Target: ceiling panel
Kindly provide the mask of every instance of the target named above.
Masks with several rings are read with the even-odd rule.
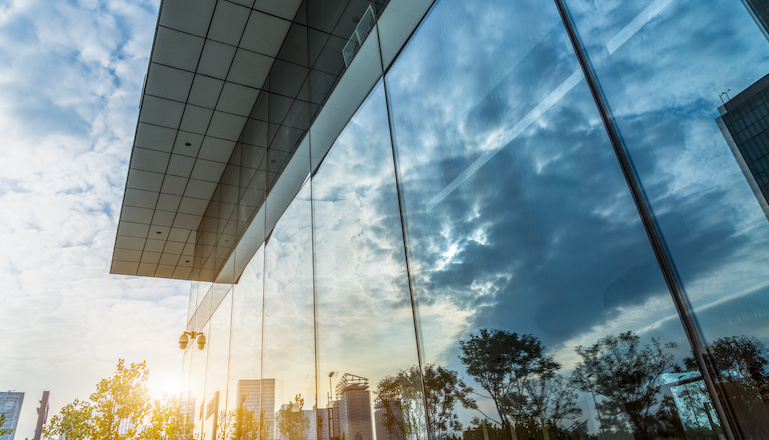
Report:
[[[191,157],[174,154],[171,154],[168,167],[167,174],[182,177],[188,178],[192,171],[194,165],[195,159]]]
[[[284,0],[280,1],[268,0],[256,0],[254,3],[253,8],[267,13],[281,17],[288,20],[292,20],[296,15],[302,0]]]
[[[118,248],[137,250],[143,250],[147,239],[143,238],[126,236],[118,234],[115,247]]]
[[[154,224],[162,226],[168,226],[168,227],[172,226],[176,213],[174,212],[157,210],[155,211],[151,222]]]
[[[197,69],[197,73],[220,79],[225,79],[229,70],[236,52],[236,47],[210,40],[206,40],[200,59],[200,63]]]
[[[291,21],[280,18],[257,11],[253,11],[249,17],[240,47],[255,52],[272,57],[276,57],[283,43],[285,37],[291,25]]]
[[[166,175],[161,189],[162,193],[181,195],[184,193],[188,179],[185,177],[170,175]]]
[[[187,100],[194,75],[189,71],[169,67],[151,62],[145,89],[146,94],[168,99],[184,102]]]
[[[208,33],[207,38],[222,42],[233,46],[237,46],[243,33],[251,9],[249,8],[226,1],[219,1],[216,6],[212,21]]]
[[[198,134],[205,134],[211,118],[213,114],[213,110],[207,108],[191,105],[187,105],[184,112],[184,116],[179,127],[182,130]]]
[[[226,166],[226,163],[206,160],[198,158],[196,162],[191,175],[191,178],[218,183]]]
[[[248,116],[253,108],[260,91],[257,89],[227,82],[224,86],[216,108],[217,110],[243,116]]]
[[[203,38],[163,27],[159,27],[156,34],[156,38],[151,58],[152,62],[192,72],[194,72],[198,64],[205,40]]]
[[[157,207],[158,210],[174,211],[175,212],[178,208],[179,204],[181,200],[181,196],[177,195],[167,194],[161,193],[158,198]]]
[[[206,35],[216,2],[216,0],[164,0],[162,3],[162,7],[158,24],[202,37]]]
[[[148,191],[130,188],[126,188],[124,196],[124,205],[131,206],[154,209],[158,198],[158,192]]]
[[[142,208],[130,206],[124,206],[121,215],[121,219],[131,222],[144,223],[151,223],[154,210],[147,208]]]
[[[213,108],[215,107],[224,83],[224,81],[222,80],[206,76],[197,73],[194,78],[188,100],[188,103],[202,107]]]
[[[134,147],[129,168],[148,171],[164,173],[166,170],[170,156],[170,153],[164,152],[156,151],[138,147]]]
[[[227,80],[237,83],[255,88],[260,88],[262,87],[272,65],[273,58],[254,52],[242,49],[238,49],[236,53],[230,70],[227,76]]]
[[[159,192],[162,185],[164,174],[145,171],[135,169],[131,169],[128,174],[127,185],[128,188],[138,189],[148,191]]]
[[[143,123],[138,123],[134,145],[140,147],[157,151],[170,152],[172,149],[174,140],[176,136],[176,130],[171,128],[164,127]]]
[[[247,118],[243,116],[235,115],[218,111],[215,111],[211,119],[211,122],[206,133],[209,136],[225,139],[233,141],[237,141],[247,120]]]
[[[229,161],[236,144],[236,141],[222,139],[208,136],[204,139],[198,158],[225,163]]]
[[[179,130],[172,153],[186,156],[195,157],[197,156],[201,144],[203,140],[203,135],[196,133],[188,132]],[[187,107],[189,110],[190,106]]]
[[[118,234],[130,237],[146,238],[149,230],[149,224],[127,222],[122,220],[119,224]]]
[[[184,110],[184,104],[179,102],[145,95],[141,106],[139,121],[163,127],[175,129],[179,128],[179,124]]]

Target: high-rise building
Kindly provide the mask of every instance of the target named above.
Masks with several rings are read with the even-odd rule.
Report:
[[[766,200],[769,196],[769,75],[767,75],[727,101],[719,109],[721,114],[716,121],[764,213],[769,219],[769,204]]]
[[[9,391],[7,392],[0,392],[0,414],[5,417],[5,423],[0,428],[4,430],[9,429],[14,430],[9,434],[0,435],[0,440],[13,440],[16,434],[16,428],[18,423],[24,396],[24,392],[17,392]]]
[[[372,409],[368,379],[345,372],[336,385],[336,394],[337,398],[332,406],[336,423],[336,429],[333,433],[336,437],[354,440],[373,440]]]
[[[756,11],[731,0],[696,1],[480,0],[162,0],[143,91],[111,267],[111,273],[191,281],[186,331],[204,334],[206,344],[189,344],[183,355],[184,392],[197,405],[194,434],[211,436],[213,411],[206,421],[206,403],[229,415],[243,398],[256,405],[244,377],[274,377],[269,405],[261,382],[260,411],[273,417],[278,407],[299,413],[278,435],[275,420],[269,432],[286,440],[377,440],[553,438],[615,437],[763,439],[769,427],[765,387],[769,313],[769,221],[756,200],[765,168],[758,148],[745,155],[743,171],[757,182],[752,192],[714,120],[720,90],[758,90],[769,70],[769,44],[755,24]],[[763,130],[762,92],[732,97],[720,120],[736,144],[752,145]],[[362,377],[343,376],[339,390],[332,383],[345,370]]]
[[[243,408],[250,412],[259,425],[263,423],[266,439],[270,440],[274,438],[275,415],[275,379],[256,379],[250,380],[242,379],[237,381],[237,389],[236,400],[239,408]]]
[[[768,40],[769,38],[769,1],[765,0],[742,0],[749,12],[756,22],[759,27]]]

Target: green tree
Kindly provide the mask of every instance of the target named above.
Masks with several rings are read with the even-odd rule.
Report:
[[[68,404],[61,409],[60,414],[53,416],[47,425],[43,428],[43,437],[51,439],[57,439],[64,435],[69,440],[86,440],[92,438],[93,434],[93,427],[92,423],[93,409],[89,402],[76,399],[74,402]]]
[[[177,396],[160,400],[154,400],[151,405],[148,423],[138,434],[137,439],[142,440],[177,440],[192,439],[193,424],[187,421],[181,409],[181,403]]]
[[[756,337],[740,336],[718,338],[707,346],[707,359],[715,373],[717,385],[727,400],[727,408],[732,412],[732,417],[746,438],[762,438],[769,429],[769,375],[766,370],[769,363],[764,346]],[[710,417],[709,396],[703,385],[698,389],[700,396],[699,401],[704,402],[708,408],[698,408]],[[690,356],[684,359],[684,364],[687,369],[697,371],[698,367],[694,358]]]
[[[220,413],[218,422],[219,430],[222,434],[222,439],[235,440],[258,440],[260,431],[260,421],[256,414],[245,405],[246,396],[243,394],[237,408],[226,413],[222,412]]]
[[[459,404],[466,408],[477,408],[475,401],[470,396],[472,390],[458,376],[456,372],[433,364],[428,364],[421,375],[418,366],[413,366],[407,370],[402,370],[394,376],[387,376],[378,383],[377,406],[384,410],[384,422],[386,427],[397,432],[400,438],[414,438],[421,427],[419,416],[423,414],[421,398],[422,387],[420,381],[424,380],[424,389],[430,429],[433,438],[440,439],[457,438],[461,432],[462,426],[455,411]]]
[[[563,383],[555,380],[556,372],[561,367],[552,358],[544,356],[545,348],[539,339],[530,334],[520,334],[498,329],[481,329],[478,334],[471,334],[467,340],[460,341],[461,354],[458,359],[467,367],[467,372],[489,395],[494,402],[502,430],[511,438],[518,437],[515,433],[516,426],[523,425],[531,426],[538,424],[545,438],[549,439],[548,420],[552,418],[559,419],[576,413],[576,405],[564,403],[558,408],[552,398],[552,386],[559,386]],[[573,395],[566,393],[565,397],[575,399]]]
[[[57,439],[64,435],[69,440],[148,440],[185,439],[190,438],[193,424],[185,422],[178,398],[172,398],[151,402],[146,385],[149,373],[144,362],[127,366],[120,358],[114,376],[100,381],[97,385],[96,390],[87,401],[76,400],[62,408],[60,414],[53,416],[43,432],[44,436],[49,439]]]
[[[304,416],[302,409],[304,402],[302,395],[298,394],[292,402],[280,409],[278,415],[278,427],[281,433],[286,440],[307,440],[306,433],[310,425],[310,420]]]
[[[0,413],[0,436],[7,435],[13,433],[13,429],[7,428],[3,428],[4,425],[6,421],[6,417],[4,413]]]
[[[572,376],[572,381],[581,391],[593,393],[605,397],[596,404],[602,430],[610,430],[616,432],[625,432],[628,427],[636,439],[648,439],[654,430],[657,422],[655,417],[659,393],[661,388],[660,375],[673,368],[673,355],[666,350],[676,347],[675,343],[661,344],[658,339],[652,338],[650,344],[642,345],[639,336],[630,331],[616,335],[610,335],[602,338],[590,346],[578,346],[575,350],[583,360],[576,366]]]
[[[151,408],[150,399],[146,385],[149,373],[144,362],[126,367],[123,359],[119,359],[115,374],[112,378],[102,379],[97,385],[96,392],[90,396],[94,414],[93,421],[93,433],[96,438],[106,440],[124,440],[136,438],[138,430],[143,420],[150,414]]]

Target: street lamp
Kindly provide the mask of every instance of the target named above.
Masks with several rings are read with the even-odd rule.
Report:
[[[180,337],[178,341],[181,349],[185,349],[190,339],[197,339],[198,349],[203,350],[204,346],[205,348],[206,339],[202,332],[197,332],[193,331],[189,332],[185,331]]]

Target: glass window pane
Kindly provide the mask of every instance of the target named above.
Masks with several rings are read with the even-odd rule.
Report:
[[[386,76],[405,217],[409,260],[418,307],[423,359],[437,371],[424,371],[431,431],[436,438],[493,439],[610,438],[685,438],[683,421],[687,413],[677,406],[678,381],[699,377],[683,365],[689,347],[648,240],[553,2],[440,0],[436,4]],[[456,375],[456,382],[436,369]],[[454,403],[445,394],[449,388]]]
[[[312,181],[318,327],[317,332],[320,402],[318,440],[333,438],[354,440],[426,439],[415,330],[409,291],[384,92],[380,82],[337,140]]]
[[[316,403],[314,327],[311,213],[309,184],[304,186],[277,223],[265,247],[265,278],[264,321],[262,383],[262,408],[265,412],[264,428],[267,432],[267,439],[299,439],[313,431],[315,424],[314,407]]]
[[[232,322],[231,327],[228,388],[227,403],[227,429],[224,433],[228,439],[258,439],[260,418],[265,418],[261,406],[261,350],[262,324],[264,247],[262,246],[247,265],[237,284],[233,287],[232,300]]]
[[[767,243],[769,239],[766,198],[760,187],[766,184],[766,133],[767,74],[769,70],[769,49],[760,17],[766,13],[767,2],[719,0],[704,3],[694,1],[646,0],[633,3],[568,0],[571,11],[639,178],[705,338],[733,420],[742,438],[765,438],[769,428],[769,407],[766,403],[766,353],[764,345],[769,339],[769,280]],[[746,5],[758,13],[754,21]],[[709,425],[703,417],[699,424]]]
[[[229,353],[232,304],[232,296],[230,290],[213,314],[207,326],[209,330],[193,342],[199,347],[201,337],[205,337],[205,345],[207,349],[207,357],[205,381],[205,391],[204,400],[201,404],[206,403],[201,417],[203,438],[216,439],[226,431],[227,420],[226,415],[228,363]]]

